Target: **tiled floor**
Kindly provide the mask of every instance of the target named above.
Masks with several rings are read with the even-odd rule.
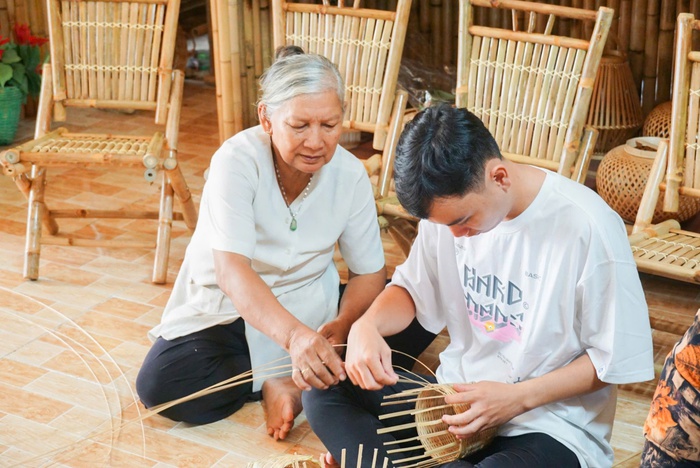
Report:
[[[22,278],[26,201],[8,177],[0,178],[0,398],[0,466],[134,466],[244,467],[248,462],[281,453],[319,454],[323,447],[301,415],[286,441],[276,442],[267,437],[260,403],[251,403],[229,419],[198,428],[156,416],[145,418],[133,390],[136,373],[149,347],[145,332],[158,322],[190,237],[182,223],[174,223],[167,285],[150,284],[153,253],[143,249],[113,249],[42,246],[40,280],[33,283]],[[76,208],[80,202],[101,203],[103,208],[135,207],[158,202],[158,183],[150,185],[138,176],[128,178],[121,173],[73,168],[50,171],[47,198],[50,208]],[[188,81],[182,115],[179,158],[196,202],[201,192],[204,171],[218,142],[214,88]],[[652,316],[667,319],[683,331],[698,305],[700,287],[643,276]],[[628,466],[633,466],[641,446],[641,425],[648,408],[648,396],[635,393],[650,390],[648,385],[621,391],[613,437],[617,462],[632,457]],[[86,220],[63,220],[61,228],[89,238],[132,240],[145,238],[155,232],[154,221],[109,220],[96,223]],[[105,131],[128,133],[153,124],[145,116],[88,110],[80,113],[78,123],[92,132]],[[667,332],[655,332],[659,363],[677,335]],[[384,239],[390,268],[402,259],[388,238]],[[31,134],[31,120],[22,121],[18,140]]]

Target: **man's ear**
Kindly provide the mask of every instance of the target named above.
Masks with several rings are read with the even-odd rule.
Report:
[[[265,104],[259,103],[257,109],[258,117],[261,125],[263,129],[266,133],[271,134],[272,128],[271,122],[267,114],[267,109]]]
[[[510,175],[507,167],[502,160],[498,159],[494,159],[494,164],[490,165],[489,174],[489,178],[494,181],[499,188],[506,190],[510,187],[511,183]]]

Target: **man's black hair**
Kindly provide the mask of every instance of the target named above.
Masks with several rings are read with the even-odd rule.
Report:
[[[445,103],[424,110],[406,125],[398,144],[394,169],[395,186],[399,202],[412,215],[424,219],[429,217],[429,211],[435,199],[463,196],[470,192],[476,192],[482,189],[486,162],[494,158],[502,158],[496,142],[479,118],[464,108],[455,108]]]

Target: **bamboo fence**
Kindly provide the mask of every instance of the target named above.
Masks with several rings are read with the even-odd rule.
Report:
[[[272,36],[270,0],[209,0],[212,17],[213,61],[216,73],[219,123],[219,134],[222,141],[243,129],[256,124],[255,103],[257,99],[257,80],[272,61]],[[700,0],[540,0],[539,3],[594,9],[604,5],[616,10],[611,30],[619,39],[619,50],[627,55],[638,95],[646,116],[656,105],[671,100],[672,55],[675,20],[680,12],[690,12],[700,17]],[[413,4],[403,58],[420,61],[428,67],[442,69],[456,66],[458,4],[453,0],[415,0]],[[511,27],[512,18],[507,12],[476,7],[475,12],[475,25]],[[583,37],[591,32],[583,24],[562,21],[559,33]],[[381,9],[395,8],[396,0],[361,0],[361,7]],[[308,3],[321,3],[321,0],[304,0]],[[696,45],[700,45],[700,34],[694,40]],[[344,0],[348,4],[353,0]]]

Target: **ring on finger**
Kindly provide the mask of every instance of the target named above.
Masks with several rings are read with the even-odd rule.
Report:
[[[307,368],[302,369],[301,368],[300,373],[303,378],[305,372],[311,369],[308,366]]]

